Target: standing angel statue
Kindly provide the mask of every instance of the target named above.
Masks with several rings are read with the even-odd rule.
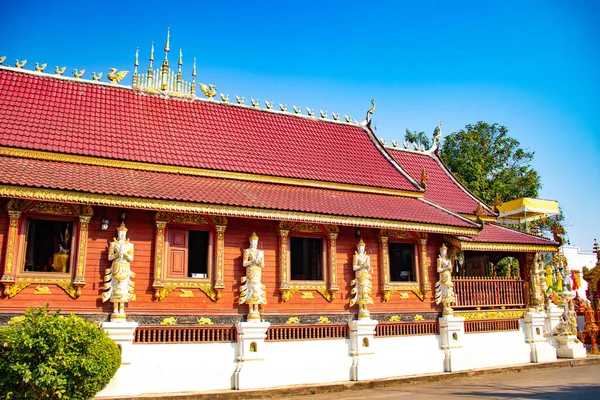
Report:
[[[260,322],[259,304],[267,304],[266,297],[266,289],[261,280],[262,270],[264,267],[264,252],[257,247],[259,238],[254,231],[249,239],[250,243],[250,247],[244,250],[243,257],[243,265],[246,269],[246,276],[241,278],[241,282],[239,304],[248,304],[249,308],[248,321]]]
[[[373,300],[371,297],[372,290],[371,277],[372,268],[370,264],[370,256],[365,253],[365,243],[361,240],[357,245],[357,249],[353,257],[353,269],[355,273],[355,278],[351,283],[353,287],[350,293],[355,295],[350,301],[350,308],[356,304],[360,305],[358,319],[370,319],[370,314],[367,308],[367,304],[374,304]]]
[[[118,229],[118,237],[111,242],[109,248],[108,260],[113,262],[110,267],[106,269],[104,279],[104,290],[107,290],[102,295],[103,302],[109,301],[113,303],[114,309],[111,318],[122,319],[126,318],[124,307],[125,303],[137,299],[134,293],[135,283],[130,279],[135,277],[135,273],[131,271],[130,264],[133,260],[134,250],[134,246],[126,236],[127,229],[123,221]]]
[[[453,310],[450,305],[456,302],[456,299],[454,291],[454,285],[451,278],[452,266],[452,261],[447,255],[447,248],[444,243],[440,248],[440,254],[437,260],[437,271],[439,275],[439,279],[435,286],[435,300],[436,304],[443,304],[443,314],[447,315],[452,314]]]

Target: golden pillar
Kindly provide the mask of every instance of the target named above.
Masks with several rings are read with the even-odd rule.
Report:
[[[9,211],[9,228],[7,245],[6,250],[6,258],[4,272],[0,281],[4,286],[4,294],[8,296],[9,288],[15,281],[15,277],[13,271],[13,265],[15,249],[15,244],[17,240],[19,222],[21,215],[21,211]]]
[[[425,233],[421,233],[420,236],[419,243],[421,252],[420,263],[420,285],[423,292],[431,289],[431,285],[429,280],[428,271],[427,245],[428,235]]]
[[[160,298],[159,293],[162,288],[164,288],[164,284],[162,279],[163,273],[163,261],[164,241],[165,229],[167,225],[167,221],[162,221],[158,220],[156,221],[155,244],[154,269],[154,280],[152,285],[154,289],[155,293],[155,297]]]
[[[328,267],[329,275],[329,291],[331,296],[331,300],[335,300],[335,292],[339,291],[337,283],[337,254],[336,245],[338,233],[329,233],[327,234],[329,245],[329,269]]]

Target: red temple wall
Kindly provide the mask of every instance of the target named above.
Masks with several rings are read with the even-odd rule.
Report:
[[[341,227],[337,241],[337,279],[339,290],[335,295],[335,300],[328,302],[318,291],[310,291],[315,298],[302,298],[302,290],[295,294],[288,302],[283,302],[277,286],[278,276],[279,238],[277,232],[277,221],[230,218],[225,232],[224,261],[224,288],[220,299],[214,302],[198,289],[192,289],[194,298],[178,297],[182,293],[178,288],[161,301],[154,299],[153,283],[155,223],[153,219],[154,212],[139,210],[127,210],[126,221],[128,236],[136,248],[131,268],[136,274],[135,280],[137,300],[129,303],[127,310],[129,314],[192,314],[202,315],[247,314],[247,305],[238,305],[240,278],[246,274],[242,264],[243,250],[248,247],[248,238],[254,230],[260,238],[259,247],[265,252],[265,267],[262,274],[262,281],[267,287],[267,304],[264,308],[264,313],[290,315],[315,313],[332,314],[358,313],[357,306],[349,309],[351,282],[354,277],[352,269],[352,258],[356,248],[355,227]],[[112,312],[112,305],[101,301],[104,271],[109,266],[108,255],[108,245],[116,234],[121,210],[112,208],[95,207],[95,214],[89,223],[85,278],[87,283],[78,299],[72,299],[58,286],[48,284],[52,295],[35,295],[36,284],[31,285],[9,300],[3,299],[4,311],[22,311],[25,307],[49,304],[51,308],[59,308],[66,312],[76,311],[80,313]],[[394,313],[417,311],[424,312],[437,310],[429,291],[422,302],[413,292],[408,292],[408,298],[401,298],[398,291],[388,302],[384,301],[380,290],[378,230],[361,228],[361,236],[371,257],[371,264],[374,269],[372,283],[374,304],[368,307],[371,312]],[[427,250],[431,287],[437,280],[435,261],[441,241],[441,236],[430,235]],[[8,218],[6,213],[0,213],[0,240],[5,248],[5,238],[8,228]],[[101,230],[102,219],[108,219],[111,225],[107,231]]]

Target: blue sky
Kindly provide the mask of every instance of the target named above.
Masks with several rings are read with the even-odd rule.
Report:
[[[86,75],[114,68],[131,70],[136,47],[140,47],[141,69],[146,68],[151,41],[157,43],[156,60],[161,62],[167,27],[171,27],[171,63],[176,62],[179,45],[184,49],[184,73],[190,74],[192,57],[197,57],[199,82],[216,84],[220,92],[295,105],[351,115],[362,120],[374,97],[377,104],[374,120],[378,136],[402,142],[405,128],[431,133],[440,120],[446,135],[478,120],[505,125],[523,147],[536,152],[533,167],[541,173],[543,186],[539,197],[558,200],[565,213],[570,242],[590,251],[595,237],[600,237],[600,134],[597,130],[600,106],[600,36],[595,22],[600,14],[600,2],[590,0],[556,1],[338,1],[302,2],[248,1],[145,2],[45,1],[10,2],[0,1],[0,55],[7,55],[12,66],[15,58],[29,60],[29,69],[37,62],[86,70]]]

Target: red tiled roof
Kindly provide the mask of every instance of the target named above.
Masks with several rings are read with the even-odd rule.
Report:
[[[131,89],[18,71],[0,66],[0,145],[5,146],[134,161],[336,182],[413,191],[420,190],[379,151],[363,128],[355,125],[256,109],[213,101],[170,99],[138,93]]]
[[[102,194],[183,201],[210,204],[228,205],[264,209],[297,211],[333,215],[415,222],[473,228],[475,224],[431,205],[421,199],[397,196],[301,187],[296,186],[201,177],[177,174],[88,165],[10,157],[2,156],[0,160],[0,184],[34,187]]]
[[[551,240],[517,231],[506,227],[491,223],[485,223],[483,228],[477,236],[464,237],[460,237],[461,241],[489,243],[501,243],[520,244],[543,245],[557,245],[557,243]]]
[[[448,209],[458,213],[469,214],[474,214],[478,206],[479,202],[461,185],[452,177],[448,175],[451,174],[433,155],[411,151],[392,149],[388,148],[388,152],[409,175],[418,182],[420,182],[423,168],[430,178],[426,183],[425,198]],[[491,215],[488,210],[488,215]]]

